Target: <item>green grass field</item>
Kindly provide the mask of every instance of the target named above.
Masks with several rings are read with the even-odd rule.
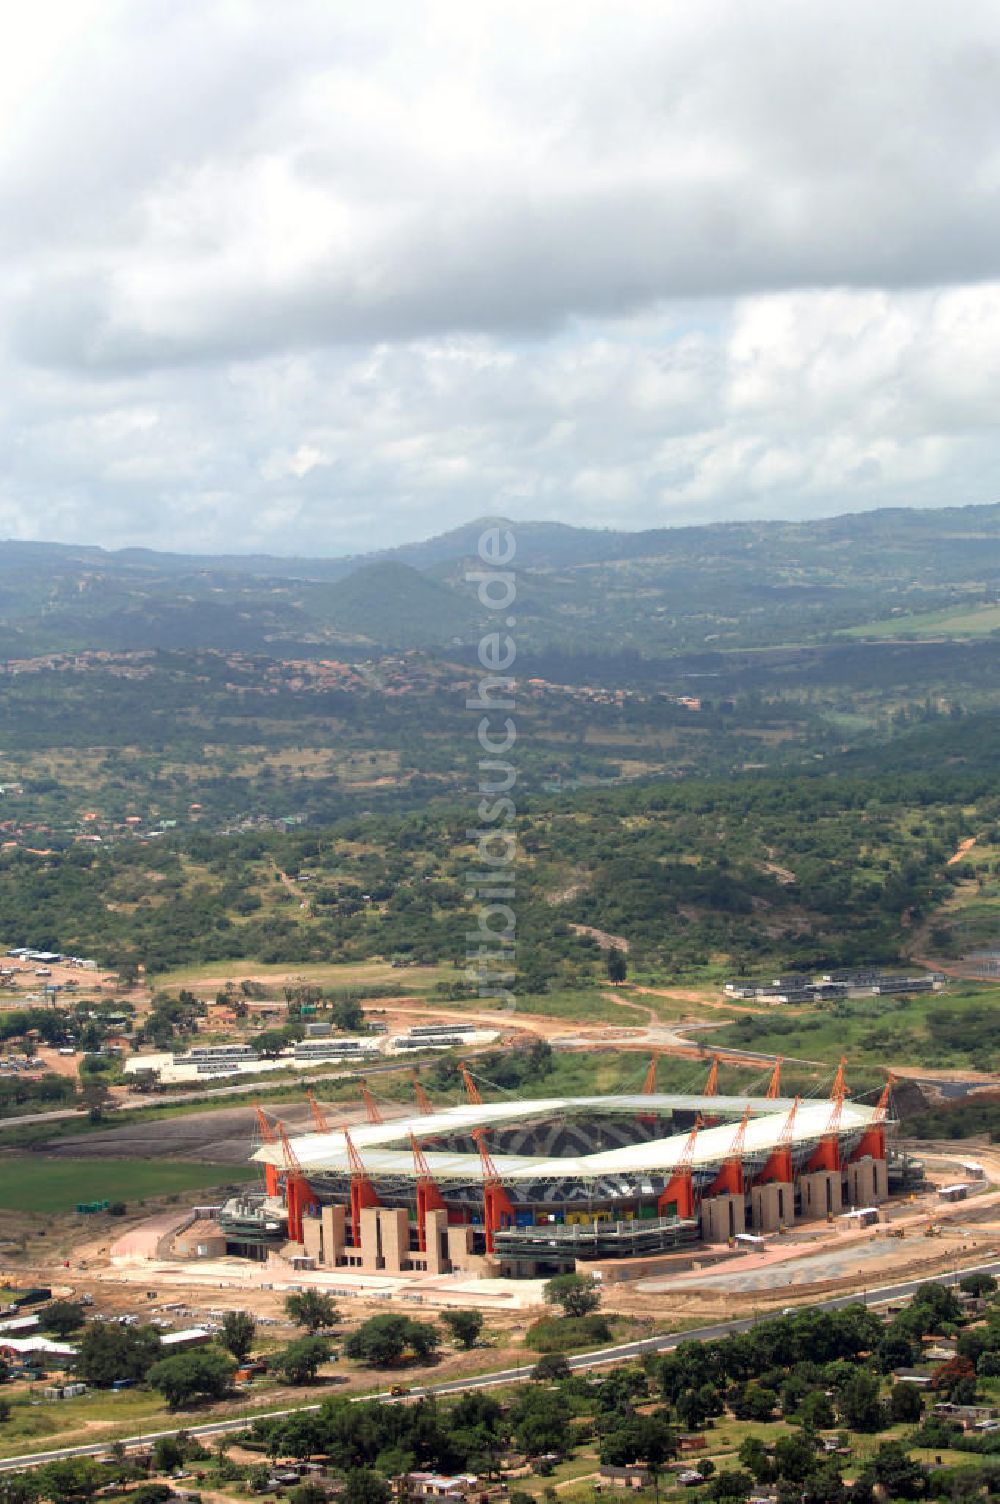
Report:
[[[34,1156],[0,1159],[0,1208],[25,1212],[54,1213],[70,1211],[80,1202],[116,1200],[131,1204],[139,1201],[188,1192],[252,1178],[255,1172],[251,1167],[141,1160],[49,1160]]]
[[[922,613],[906,614],[845,629],[836,635],[847,637],[869,639],[887,639],[909,636],[924,638],[985,636],[1000,629],[1000,606],[984,605]]]
[[[231,981],[236,983],[249,978],[274,983],[275,997],[281,998],[283,985],[301,982],[331,989],[340,988],[362,991],[366,986],[393,987],[400,997],[427,991],[440,980],[455,981],[456,973],[452,967],[429,965],[398,968],[383,960],[342,963],[262,963],[248,959],[226,962],[207,962],[197,966],[172,969],[156,974],[156,988],[168,990],[186,987],[197,993],[208,992],[213,994]]]
[[[773,1009],[767,1014],[713,1031],[709,1042],[826,1061],[833,1066],[844,1052],[860,1066],[916,1066],[994,1070],[999,1065],[995,1026],[984,1021],[984,1015],[994,1012],[1000,1018],[1000,988],[992,984],[954,983],[939,993],[917,994],[911,997],[864,997],[821,1008]],[[946,1028],[940,1021],[954,1017],[960,1027]]]

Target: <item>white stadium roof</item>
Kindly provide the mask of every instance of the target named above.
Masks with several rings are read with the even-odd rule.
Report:
[[[412,1133],[421,1145],[431,1174],[438,1180],[469,1182],[482,1178],[479,1153],[440,1152],[427,1147],[429,1141],[447,1135],[543,1117],[684,1110],[729,1117],[729,1122],[699,1130],[692,1155],[692,1168],[719,1165],[731,1151],[738,1118],[750,1107],[743,1152],[744,1158],[765,1156],[778,1146],[793,1100],[744,1097],[636,1094],[623,1096],[553,1098],[463,1105],[380,1124],[361,1124],[348,1130],[369,1175],[413,1179],[416,1173],[410,1146],[391,1148]],[[690,1136],[686,1132],[592,1154],[558,1157],[491,1154],[500,1177],[508,1182],[669,1172],[677,1165]],[[343,1131],[294,1137],[290,1143],[304,1173],[350,1174],[350,1165]],[[793,1146],[819,1140],[828,1129],[834,1104],[825,1099],[800,1101],[793,1127]],[[840,1136],[859,1134],[878,1120],[875,1107],[844,1102],[838,1130]],[[281,1145],[263,1145],[252,1157],[260,1162],[284,1165]]]

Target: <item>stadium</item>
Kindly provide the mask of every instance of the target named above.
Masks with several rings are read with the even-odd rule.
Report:
[[[875,1106],[849,1102],[842,1061],[829,1099],[792,1099],[778,1095],[779,1066],[765,1096],[717,1094],[717,1061],[701,1094],[660,1094],[655,1089],[655,1063],[643,1093],[486,1102],[463,1065],[468,1101],[435,1111],[418,1085],[418,1111],[386,1119],[365,1087],[368,1122],[334,1130],[312,1097],[316,1131],[291,1138],[258,1109],[262,1140],[253,1157],[264,1169],[265,1195],[244,1195],[226,1204],[220,1219],[230,1252],[265,1259],[270,1245],[307,1267],[438,1274],[456,1271],[535,1276],[574,1268],[578,1262],[655,1256],[695,1243],[731,1243],[878,1204],[890,1194],[887,1134],[892,1128],[888,1084]]]

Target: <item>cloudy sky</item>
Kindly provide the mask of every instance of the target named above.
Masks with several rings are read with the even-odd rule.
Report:
[[[339,553],[422,537],[486,512],[628,528],[750,516],[800,517],[899,504],[931,505],[1000,500],[1000,9],[992,2],[786,0],[367,0],[363,6],[314,0],[35,0],[8,10],[0,80],[0,536],[180,549]]]

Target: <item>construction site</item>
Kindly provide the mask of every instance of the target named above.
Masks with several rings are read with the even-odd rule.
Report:
[[[352,1269],[368,1273],[537,1278],[599,1262],[657,1258],[700,1244],[750,1248],[803,1222],[877,1215],[878,1205],[906,1187],[907,1163],[888,1143],[895,1125],[888,1084],[875,1105],[849,1101],[842,1061],[828,1099],[783,1098],[776,1066],[765,1096],[721,1095],[716,1062],[700,1094],[660,1094],[656,1089],[654,1061],[641,1094],[488,1101],[467,1067],[461,1066],[468,1100],[436,1111],[418,1083],[416,1109],[387,1116],[365,1088],[367,1121],[352,1128],[332,1125],[313,1098],[314,1132],[293,1136],[259,1110],[260,1143],[252,1158],[263,1167],[264,1191],[243,1193],[218,1209],[215,1251],[265,1262],[273,1251],[300,1269]]]

